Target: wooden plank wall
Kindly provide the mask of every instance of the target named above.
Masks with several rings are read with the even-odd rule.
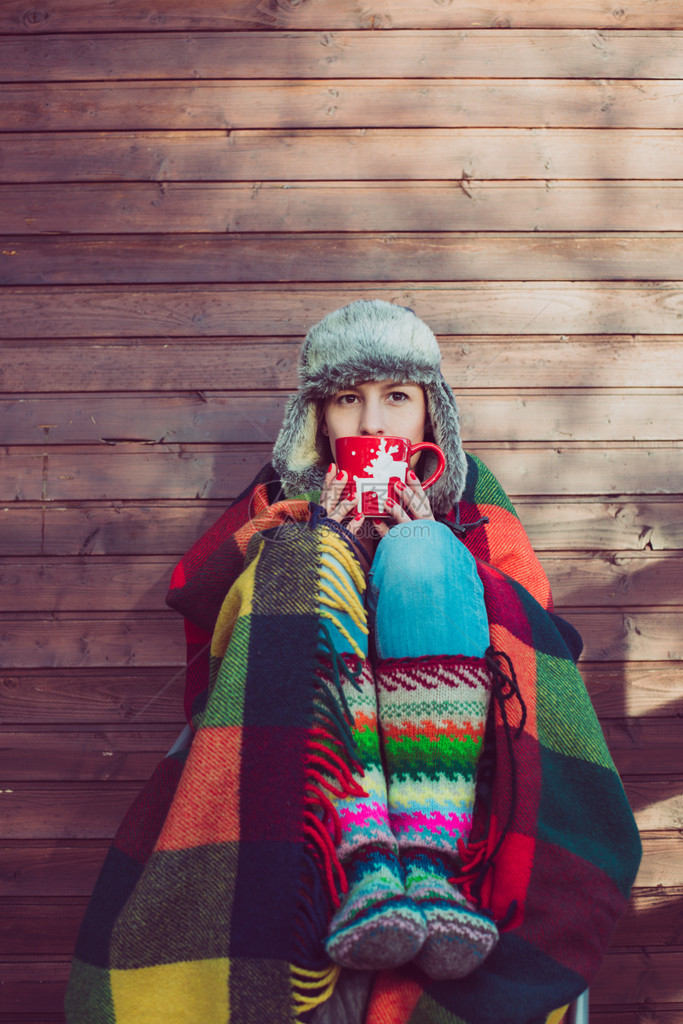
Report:
[[[642,830],[645,855],[632,905],[591,994],[595,1024],[683,1023],[683,758],[679,727],[683,706],[681,455],[683,191],[683,6],[675,0],[575,0],[570,4],[433,0],[278,0],[168,0],[152,5],[133,0],[42,0],[40,8],[6,0],[0,5],[0,175],[2,380],[0,710],[4,735],[0,756],[3,1024],[57,1023],[75,932],[108,841],[127,806],[181,727],[181,626],[162,601],[172,563],[267,458],[294,375],[297,344],[308,324],[356,296],[381,297],[414,307],[441,336],[447,377],[460,395],[467,444],[487,461],[511,494],[550,575],[559,607],[585,636],[584,674]]]

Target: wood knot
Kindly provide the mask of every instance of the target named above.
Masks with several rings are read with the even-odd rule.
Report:
[[[382,14],[367,13],[362,16],[360,24],[361,29],[370,30],[376,29],[380,30],[390,28],[392,23],[390,17]]]
[[[44,25],[48,21],[50,16],[48,10],[37,8],[26,10],[22,17],[22,22],[26,27],[33,28]]]

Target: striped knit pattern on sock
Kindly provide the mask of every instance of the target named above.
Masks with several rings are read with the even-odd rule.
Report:
[[[448,851],[457,849],[458,839],[468,837],[471,828],[475,789],[475,774],[482,746],[490,695],[490,674],[483,658],[459,656],[430,657],[381,661],[375,670],[379,717],[387,773],[389,820],[399,847],[422,847]]]
[[[398,848],[389,823],[386,780],[382,760],[378,730],[377,700],[373,672],[370,664],[366,662],[356,680],[356,688],[343,683],[344,695],[347,701],[351,718],[351,732],[355,747],[355,756],[362,768],[363,774],[355,777],[363,793],[334,800],[340,827],[337,852],[342,861],[346,860],[354,851],[368,844],[380,844],[395,852]]]
[[[414,960],[433,979],[456,979],[465,977],[477,969],[498,942],[498,931],[493,921],[478,912],[450,881],[455,865],[449,856],[433,850],[406,849],[401,852],[401,862],[405,872],[406,894],[415,901],[424,914],[427,926],[427,939]]]
[[[397,967],[413,959],[419,951],[427,936],[427,928],[423,912],[405,893],[402,868],[395,853],[383,846],[366,846],[355,851],[344,864],[349,890],[347,899],[332,920],[326,946],[327,955],[338,965],[358,970],[377,970]]]

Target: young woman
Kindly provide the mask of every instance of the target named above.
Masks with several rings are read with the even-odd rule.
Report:
[[[334,312],[310,330],[300,353],[299,388],[288,404],[271,463],[176,567],[167,601],[185,615],[188,646],[186,705],[192,744],[166,758],[118,831],[81,929],[67,1000],[69,1024],[225,1024],[534,1024],[581,993],[596,973],[636,872],[640,854],[637,830],[574,661],[581,649],[578,634],[553,613],[549,585],[509,501],[485,465],[462,451],[455,399],[441,372],[439,347],[430,329],[409,310],[379,301],[361,301]],[[359,435],[433,439],[446,455],[446,471],[426,493],[420,484],[432,470],[429,455],[417,460],[397,500],[374,522],[359,517],[335,463],[338,438]]]
[[[360,302],[330,315],[309,333],[301,358],[302,388],[290,404],[275,450],[274,462],[289,493],[309,483],[296,472],[312,439],[317,461],[303,472],[319,472],[320,462],[333,459],[322,482],[320,502],[329,524],[338,524],[361,543],[351,548],[369,579],[358,584],[338,560],[328,566],[320,596],[324,602],[331,580],[343,584],[335,593],[355,593],[357,616],[341,608],[326,620],[336,652],[347,659],[355,654],[374,668],[359,691],[347,682],[343,692],[353,720],[356,746],[363,751],[363,797],[337,802],[341,837],[338,852],[350,890],[331,923],[325,949],[335,963],[353,969],[393,968],[413,959],[431,978],[462,978],[479,966],[499,937],[494,923],[468,903],[450,879],[458,870],[457,848],[469,835],[474,798],[474,776],[489,704],[490,674],[483,657],[490,641],[482,586],[473,556],[446,524],[438,523],[418,475],[416,455],[398,501],[386,501],[387,518],[368,521],[356,512],[356,496],[342,497],[348,476],[335,465],[337,438],[352,436],[400,436],[416,443],[434,435],[445,450],[448,474],[434,496],[437,507],[451,509],[461,495],[465,475],[454,399],[440,372],[440,355],[434,334],[410,311],[389,304]],[[314,439],[301,436],[311,422],[317,425]]]

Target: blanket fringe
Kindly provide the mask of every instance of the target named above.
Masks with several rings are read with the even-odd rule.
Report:
[[[365,610],[359,596],[365,590],[366,582],[355,555],[351,551],[347,543],[334,531],[323,528],[319,546],[321,558],[321,580],[318,597],[319,607],[318,611],[320,618],[330,620],[349,644],[356,656],[362,659],[364,655],[357,642],[334,612],[346,612],[362,634],[368,635]],[[353,585],[349,584],[349,577]]]
[[[293,998],[295,1006],[295,1019],[298,1023],[302,1020],[302,1015],[322,1004],[331,996],[342,968],[337,965],[332,965],[317,971],[304,969],[292,964],[290,967],[292,979]]]
[[[349,685],[360,688],[359,678],[365,658],[363,653],[347,634],[335,613],[347,612],[362,632],[367,633],[364,608],[359,595],[365,588],[365,578],[349,546],[333,531],[325,529],[319,544],[320,562],[324,581],[319,596],[319,644],[312,705],[312,717],[305,754],[305,783],[303,824],[304,862],[295,927],[295,964],[292,968],[297,1013],[303,1013],[329,999],[340,971],[329,964],[323,945],[329,919],[338,908],[348,888],[346,877],[336,851],[341,839],[341,828],[335,800],[367,795],[357,779],[365,774],[358,758],[353,732],[353,721],[344,690]],[[328,626],[329,619],[351,644],[354,653],[342,655],[336,650]]]
[[[348,890],[345,873],[336,853],[336,847],[341,839],[340,821],[332,796],[338,799],[366,795],[355,776],[363,776],[363,770],[356,755],[351,716],[343,693],[342,677],[355,685],[361,666],[352,667],[336,652],[325,626],[321,624],[321,655],[316,677],[312,720],[305,756],[306,775],[303,829],[305,866],[302,879],[296,925],[298,963],[309,968],[317,967],[325,957],[322,946],[329,917],[340,906],[341,898]]]

